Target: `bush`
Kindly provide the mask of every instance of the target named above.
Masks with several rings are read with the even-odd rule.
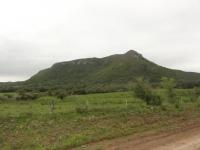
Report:
[[[23,92],[19,92],[17,98],[15,99],[20,100],[34,100],[38,98],[39,96],[39,94],[35,93],[29,93]]]
[[[183,100],[179,97],[178,96],[175,102],[175,108],[178,109],[182,110],[183,108],[182,101]]]
[[[3,95],[9,99],[12,99],[13,97],[13,95],[8,93],[7,93]]]
[[[53,92],[51,91],[47,92],[52,96],[56,96],[58,98],[62,100],[68,95],[66,90],[60,89]]]
[[[147,103],[149,105],[157,105],[158,106],[162,104],[162,102],[161,97],[157,95],[154,93],[153,92],[150,98]]]
[[[166,94],[169,101],[169,102],[174,103],[176,99],[176,96],[177,98],[174,88],[175,90],[176,85],[176,81],[172,78],[162,77],[161,82],[162,87],[166,90]]]
[[[161,105],[162,103],[160,96],[156,95],[156,93],[154,93],[151,87],[148,82],[147,82],[143,79],[138,79],[137,82],[136,86],[134,88],[135,95],[139,98],[143,99],[147,104],[148,105]]]
[[[196,103],[199,110],[200,106],[200,97],[198,97],[197,101],[198,102]]]
[[[6,93],[1,95],[0,94],[0,99],[1,101],[8,100],[13,100],[15,98],[12,94],[8,93]]]
[[[194,93],[197,97],[200,96],[200,88],[199,87],[195,87],[194,89]]]

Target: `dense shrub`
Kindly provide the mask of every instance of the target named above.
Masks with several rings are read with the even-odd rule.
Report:
[[[49,95],[47,96],[53,96],[58,98],[62,100],[67,96],[68,96],[68,94],[66,90],[62,89],[58,89],[56,90],[48,90],[47,94]]]
[[[29,93],[31,92],[28,93],[23,91],[19,91],[16,99],[19,100],[34,100],[38,98],[39,96],[39,94],[37,93]]]
[[[162,102],[160,96],[156,95],[156,93],[154,93],[149,83],[143,79],[138,79],[136,84],[134,88],[135,95],[139,98],[143,99],[148,105],[161,105]]]
[[[5,93],[0,95],[0,99],[1,101],[8,100],[14,100],[15,98],[16,97],[12,94],[8,93]]]
[[[64,90],[57,90],[56,92],[56,96],[60,99],[62,100],[67,96],[67,92]]]

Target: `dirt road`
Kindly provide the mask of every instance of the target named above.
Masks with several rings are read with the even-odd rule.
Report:
[[[130,136],[125,138],[121,138],[112,140],[104,141],[97,143],[91,144],[87,146],[80,148],[82,150],[82,149],[93,150],[200,150],[200,125],[198,126],[194,126],[182,129],[178,131],[169,133],[163,133],[146,136],[141,137],[143,136],[138,137],[134,136]]]

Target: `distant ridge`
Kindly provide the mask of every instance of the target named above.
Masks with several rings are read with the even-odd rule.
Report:
[[[169,69],[158,65],[150,61],[145,58],[141,54],[134,50],[130,50],[124,54],[117,54],[109,56],[102,58],[93,58],[79,59],[71,61],[62,62],[54,64],[52,67],[41,71],[32,77],[28,80],[24,82],[24,86],[31,88],[43,88],[47,89],[52,88],[59,88],[61,87],[73,91],[87,91],[96,92],[113,91],[126,90],[130,88],[134,84],[136,79],[140,77],[143,77],[153,84],[158,84],[162,76],[173,78],[177,80],[180,85],[185,85],[199,83],[200,81],[200,74],[198,73],[186,72],[178,70]]]

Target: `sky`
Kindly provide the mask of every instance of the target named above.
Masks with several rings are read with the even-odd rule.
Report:
[[[93,57],[102,57],[114,54],[119,54],[124,53],[130,49],[135,50],[140,53],[145,57],[158,64],[170,68],[193,72],[200,72],[200,1],[198,0],[16,0],[0,0],[0,82],[13,81],[21,81],[29,78],[40,70],[50,67],[53,63],[82,58]]]

